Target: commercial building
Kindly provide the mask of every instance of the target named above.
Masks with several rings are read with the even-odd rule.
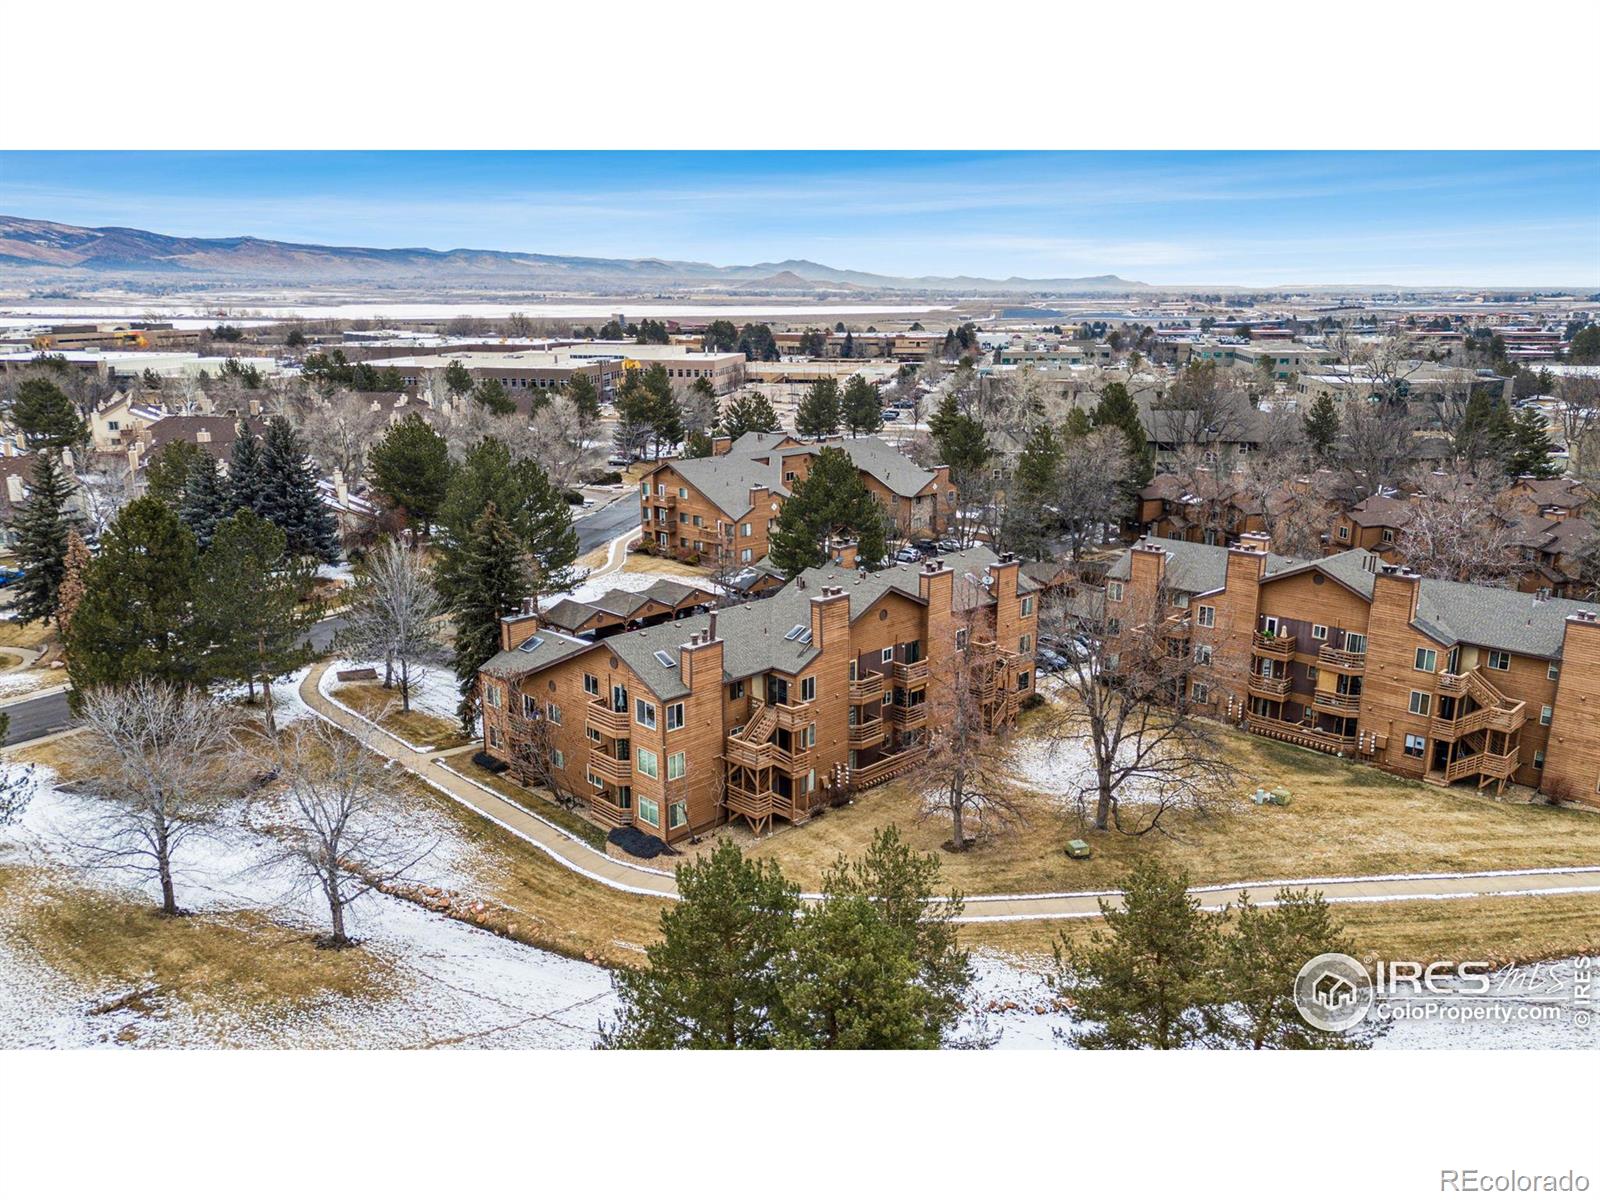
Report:
[[[1593,603],[1546,598],[1504,589],[1425,579],[1360,548],[1312,561],[1275,556],[1264,534],[1245,534],[1229,547],[1148,538],[1122,554],[1106,575],[1105,611],[1111,634],[1161,621],[1170,651],[1195,664],[1186,688],[1205,711],[1266,737],[1367,762],[1394,773],[1445,785],[1503,788],[1513,781],[1564,799],[1600,804],[1600,620]]]
[[[530,604],[501,622],[501,651],[486,663],[479,678],[486,753],[511,765],[514,772],[581,798],[589,817],[608,829],[628,825],[672,843],[737,817],[763,830],[776,819],[801,822],[833,799],[870,787],[913,768],[927,753],[928,728],[959,688],[991,728],[1013,720],[1019,703],[1034,690],[1037,590],[1015,560],[997,562],[983,549],[880,572],[809,570],[769,598],[594,640],[555,630]]]

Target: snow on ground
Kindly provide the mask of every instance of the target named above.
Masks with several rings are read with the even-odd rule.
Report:
[[[569,591],[541,598],[540,607],[546,609],[563,600],[571,599],[581,603],[591,603],[612,590],[643,592],[653,584],[662,580],[686,584],[714,593],[719,590],[711,580],[699,576],[620,571],[598,576],[584,581]]]
[[[452,722],[459,721],[460,692],[453,670],[443,665],[413,665],[410,672],[409,691],[412,708]],[[339,687],[337,671],[371,668],[376,670],[381,681],[384,668],[382,661],[339,659],[332,662],[323,677],[322,690],[331,699],[338,699],[331,693]],[[399,693],[397,687],[394,691],[394,703],[399,705]],[[481,729],[481,721],[475,721],[475,729]]]
[[[42,680],[37,672],[26,670],[21,670],[0,676],[0,701],[7,701],[30,694],[34,692],[60,686],[59,681],[53,682]]]
[[[347,585],[354,585],[354,569],[347,561],[336,564],[319,563],[316,572],[316,578],[320,580],[337,582]]]
[[[287,676],[273,680],[272,687],[275,720],[280,727],[313,716],[313,711],[300,697],[300,685],[312,668],[308,665]],[[248,691],[244,684],[231,684],[215,690],[213,694],[219,700],[238,703],[244,701]],[[256,703],[252,711],[265,718],[259,686],[256,690]]]
[[[601,968],[522,945],[392,897],[373,892],[355,904],[351,930],[369,952],[394,965],[399,977],[390,999],[330,1000],[284,1016],[242,1011],[202,1019],[174,1001],[165,1012],[133,1017],[125,1011],[97,1018],[89,1011],[106,998],[55,972],[23,944],[0,936],[0,1047],[97,1045],[132,1023],[143,1046],[344,1047],[406,1047],[442,1044],[518,1048],[581,1048],[592,1044],[599,1021],[612,1014],[611,976]],[[190,841],[176,870],[180,902],[193,911],[257,910],[292,928],[318,931],[327,914],[280,869],[266,864],[275,846],[271,839],[229,820],[215,834]],[[0,837],[0,861],[55,865],[58,871],[79,875],[72,846],[92,820],[95,801],[59,790],[49,773],[44,771],[23,821]],[[447,888],[470,884],[473,849],[449,833],[446,823],[420,810],[415,813],[422,837],[440,839],[429,859],[413,872],[421,882]],[[153,885],[129,872],[80,873],[87,886],[125,890],[155,898]]]

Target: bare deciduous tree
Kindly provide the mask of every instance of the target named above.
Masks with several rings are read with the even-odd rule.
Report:
[[[78,501],[83,513],[85,532],[99,538],[121,510],[134,498],[134,479],[126,459],[119,455],[94,456],[75,476],[78,486]]]
[[[1402,406],[1380,404],[1364,399],[1351,399],[1342,413],[1338,454],[1348,483],[1338,498],[1354,503],[1397,483],[1414,456],[1411,423]]]
[[[347,389],[341,389],[324,398],[308,390],[302,408],[293,416],[321,470],[330,476],[337,470],[349,484],[364,477],[365,456],[387,428],[385,415],[356,393]]]
[[[394,685],[393,671],[397,666],[402,710],[409,711],[414,668],[444,653],[442,626],[446,610],[421,553],[391,539],[374,549],[358,582],[344,636],[354,653],[384,660],[386,668],[385,688]]]
[[[286,784],[288,814],[275,833],[282,847],[272,861],[287,866],[307,889],[316,891],[329,907],[330,933],[320,944],[337,949],[352,945],[346,921],[349,906],[368,892],[401,878],[432,852],[435,841],[419,847],[415,833],[385,799],[394,787],[380,761],[356,741],[321,721],[303,721],[291,726],[272,761]]]
[[[1053,503],[1056,510],[1053,523],[1060,529],[1073,561],[1079,560],[1084,551],[1107,540],[1117,527],[1116,515],[1122,503],[1122,483],[1133,471],[1126,438],[1116,428],[1100,428],[1067,442],[1063,451],[1058,490]]]
[[[105,808],[92,849],[96,864],[130,867],[159,881],[164,915],[179,915],[173,876],[174,857],[191,834],[217,821],[239,782],[235,737],[238,714],[197,691],[176,688],[161,682],[143,680],[127,685],[95,689],[84,696],[80,713],[87,736],[83,753],[88,783]]]
[[[1052,676],[1058,683],[1061,701],[1053,710],[1053,738],[1063,754],[1088,754],[1088,764],[1074,796],[1081,819],[1099,829],[1141,835],[1160,829],[1164,818],[1175,812],[1204,813],[1221,809],[1234,783],[1234,771],[1218,727],[1203,718],[1202,701],[1210,680],[1209,664],[1197,663],[1184,626],[1167,623],[1176,613],[1169,594],[1160,591],[1142,610],[1130,590],[1130,600],[1124,605],[1051,607],[1042,624],[1072,650],[1065,665]]]
[[[1557,414],[1563,442],[1567,448],[1571,472],[1579,478],[1589,480],[1600,478],[1600,370],[1593,373],[1570,374],[1562,376],[1557,391]]]
[[[528,439],[528,453],[544,471],[554,486],[563,491],[575,489],[591,471],[599,466],[601,459],[600,448],[590,444],[576,403],[563,396],[553,398],[536,413]]]
[[[1396,540],[1396,549],[1410,569],[1430,578],[1489,585],[1502,584],[1517,574],[1523,560],[1514,535],[1515,515],[1504,501],[1497,472],[1490,468],[1480,471],[1438,472],[1421,477],[1411,501],[1409,517]]]

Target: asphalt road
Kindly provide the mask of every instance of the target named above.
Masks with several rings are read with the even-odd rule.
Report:
[[[10,716],[10,724],[4,744],[10,745],[46,736],[67,728],[72,722],[66,696],[63,692],[0,707],[0,712]],[[606,543],[638,522],[639,511],[631,491],[607,505],[586,514],[574,522],[579,538],[580,553],[585,553]],[[313,648],[324,653],[330,650],[336,633],[348,622],[343,616],[334,616],[313,625],[310,638]]]

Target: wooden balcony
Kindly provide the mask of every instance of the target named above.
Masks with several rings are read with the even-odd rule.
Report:
[[[875,746],[882,743],[884,732],[884,721],[880,718],[873,718],[848,725],[849,737],[848,741],[849,747],[857,749]]]
[[[1287,660],[1295,652],[1296,640],[1292,635],[1278,634],[1276,635],[1257,630],[1252,637],[1252,650],[1257,655],[1281,661]]]
[[[631,761],[615,757],[599,749],[593,749],[589,756],[589,770],[610,784],[616,786],[631,786],[633,770]]]
[[[590,813],[594,819],[610,827],[632,824],[632,809],[619,804],[614,796],[603,788],[597,788],[589,800]]]
[[[1448,764],[1445,770],[1445,778],[1449,783],[1473,776],[1502,780],[1511,778],[1519,764],[1519,751],[1514,749],[1502,754],[1484,752],[1460,758]]]
[[[776,717],[776,727],[793,732],[802,730],[816,720],[816,711],[814,703],[807,702],[795,704],[776,704],[769,706]]]
[[[780,810],[781,798],[769,790],[755,791],[729,784],[725,788],[724,805],[731,813],[746,817],[753,822],[760,822],[769,818]]]
[[[875,702],[881,699],[885,686],[884,676],[877,673],[869,673],[849,681],[849,703],[854,706]]]
[[[1246,727],[1249,731],[1278,740],[1328,753],[1354,753],[1357,738],[1337,735],[1306,725],[1300,725],[1249,714]]]
[[[926,725],[928,718],[928,707],[925,703],[900,705],[888,704],[883,707],[883,717],[892,724],[902,729],[918,728]]]
[[[1454,740],[1485,730],[1507,733],[1515,732],[1526,723],[1526,705],[1520,701],[1509,707],[1479,708],[1450,719],[1435,717],[1431,723],[1430,730],[1435,739]]]
[[[1440,672],[1437,677],[1436,691],[1441,695],[1452,696],[1464,696],[1467,692],[1467,680],[1465,675]]]
[[[1361,695],[1318,689],[1313,696],[1313,707],[1318,710],[1344,716],[1358,715],[1361,707]]]
[[[1323,645],[1318,652],[1318,665],[1340,674],[1351,675],[1365,673],[1365,652],[1341,650],[1328,645]]]
[[[729,763],[754,769],[766,768],[774,765],[771,751],[777,749],[769,743],[755,743],[743,738],[729,737],[724,740],[724,758]]]
[[[585,718],[589,726],[604,735],[612,737],[625,737],[629,736],[631,726],[630,715],[627,711],[616,712],[604,701],[594,700],[586,706]]]
[[[912,686],[925,683],[929,677],[929,663],[926,658],[913,663],[899,662],[892,663],[893,669],[892,676],[895,683],[902,686]]]
[[[855,769],[850,775],[850,783],[857,788],[869,788],[877,785],[896,775],[901,774],[909,770],[927,754],[925,746],[915,746],[880,759],[866,766]]]
[[[1274,699],[1282,699],[1290,693],[1291,679],[1287,674],[1275,677],[1263,675],[1257,672],[1251,672],[1247,679],[1247,691],[1251,694]]]

